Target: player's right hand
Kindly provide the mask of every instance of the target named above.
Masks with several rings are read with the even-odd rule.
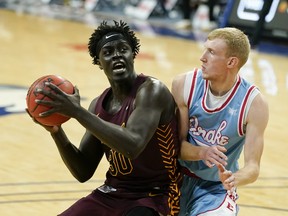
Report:
[[[44,125],[39,122],[30,114],[28,109],[26,108],[25,110],[35,123],[40,125],[45,128],[45,129],[51,133],[55,133],[59,131],[60,126],[50,126]]]
[[[228,158],[227,157],[224,153],[227,151],[225,147],[217,145],[218,146],[212,146],[204,148],[204,149],[202,152],[202,159],[209,168],[213,167],[216,165],[222,164],[224,166],[228,165],[227,164],[227,162],[226,162]]]

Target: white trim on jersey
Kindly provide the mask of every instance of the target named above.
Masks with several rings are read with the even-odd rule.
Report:
[[[195,86],[197,79],[197,74],[198,70],[196,67],[194,70],[187,73],[186,74],[184,85],[183,94],[184,98],[184,102],[185,102],[189,110],[191,108],[193,99],[194,98]]]
[[[253,101],[256,96],[260,93],[256,86],[252,85],[248,90],[241,105],[240,110],[238,121],[238,132],[239,136],[244,136],[245,134],[246,119],[250,108]]]

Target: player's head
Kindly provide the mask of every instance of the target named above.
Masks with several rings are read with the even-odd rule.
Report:
[[[112,24],[108,24],[108,22],[104,21],[99,25],[97,29],[96,28],[89,39],[88,48],[88,50],[90,55],[93,59],[93,64],[99,64],[98,62],[99,57],[99,53],[102,47],[107,43],[113,40],[123,39],[126,40],[131,47],[134,59],[139,52],[140,46],[139,40],[135,35],[135,34],[126,23],[121,20],[118,22],[114,20]]]
[[[240,68],[247,62],[249,55],[250,49],[250,45],[248,37],[240,30],[236,28],[230,27],[226,27],[224,28],[220,28],[216,29],[209,33],[208,38],[208,40],[219,39],[223,39],[225,42],[227,46],[227,51],[226,56],[229,57],[233,56],[238,58],[239,60],[239,68]]]

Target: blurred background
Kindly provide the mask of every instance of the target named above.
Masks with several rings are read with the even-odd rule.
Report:
[[[109,86],[106,77],[98,67],[93,64],[87,50],[88,38],[102,20],[124,20],[136,31],[141,43],[140,52],[135,62],[137,72],[157,77],[170,88],[173,77],[177,75],[201,66],[200,57],[203,50],[203,44],[209,31],[218,27],[233,26],[242,29],[249,37],[252,47],[248,62],[240,71],[241,75],[258,86],[269,102],[270,112],[270,119],[265,136],[265,146],[261,164],[260,177],[254,184],[238,188],[240,212],[239,216],[269,215],[288,216],[288,179],[287,156],[288,148],[287,127],[288,113],[288,0],[285,0],[137,0],[0,0],[0,148],[0,215],[7,216],[25,215],[46,216],[56,215],[103,183],[108,165],[105,159],[90,181],[80,184],[75,180],[63,163],[50,136],[44,129],[33,123],[25,111],[26,106],[25,99],[28,88],[38,77],[49,74],[58,74],[68,79],[80,89],[82,106],[87,108],[91,100]],[[77,147],[84,132],[83,128],[72,119],[62,125],[71,140]]]

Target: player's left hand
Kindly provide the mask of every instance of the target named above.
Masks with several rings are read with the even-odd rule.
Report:
[[[233,171],[227,170],[226,169],[222,164],[218,164],[217,167],[218,167],[218,171],[219,177],[223,185],[226,190],[231,191],[236,187],[235,182],[235,177],[232,172]]]

